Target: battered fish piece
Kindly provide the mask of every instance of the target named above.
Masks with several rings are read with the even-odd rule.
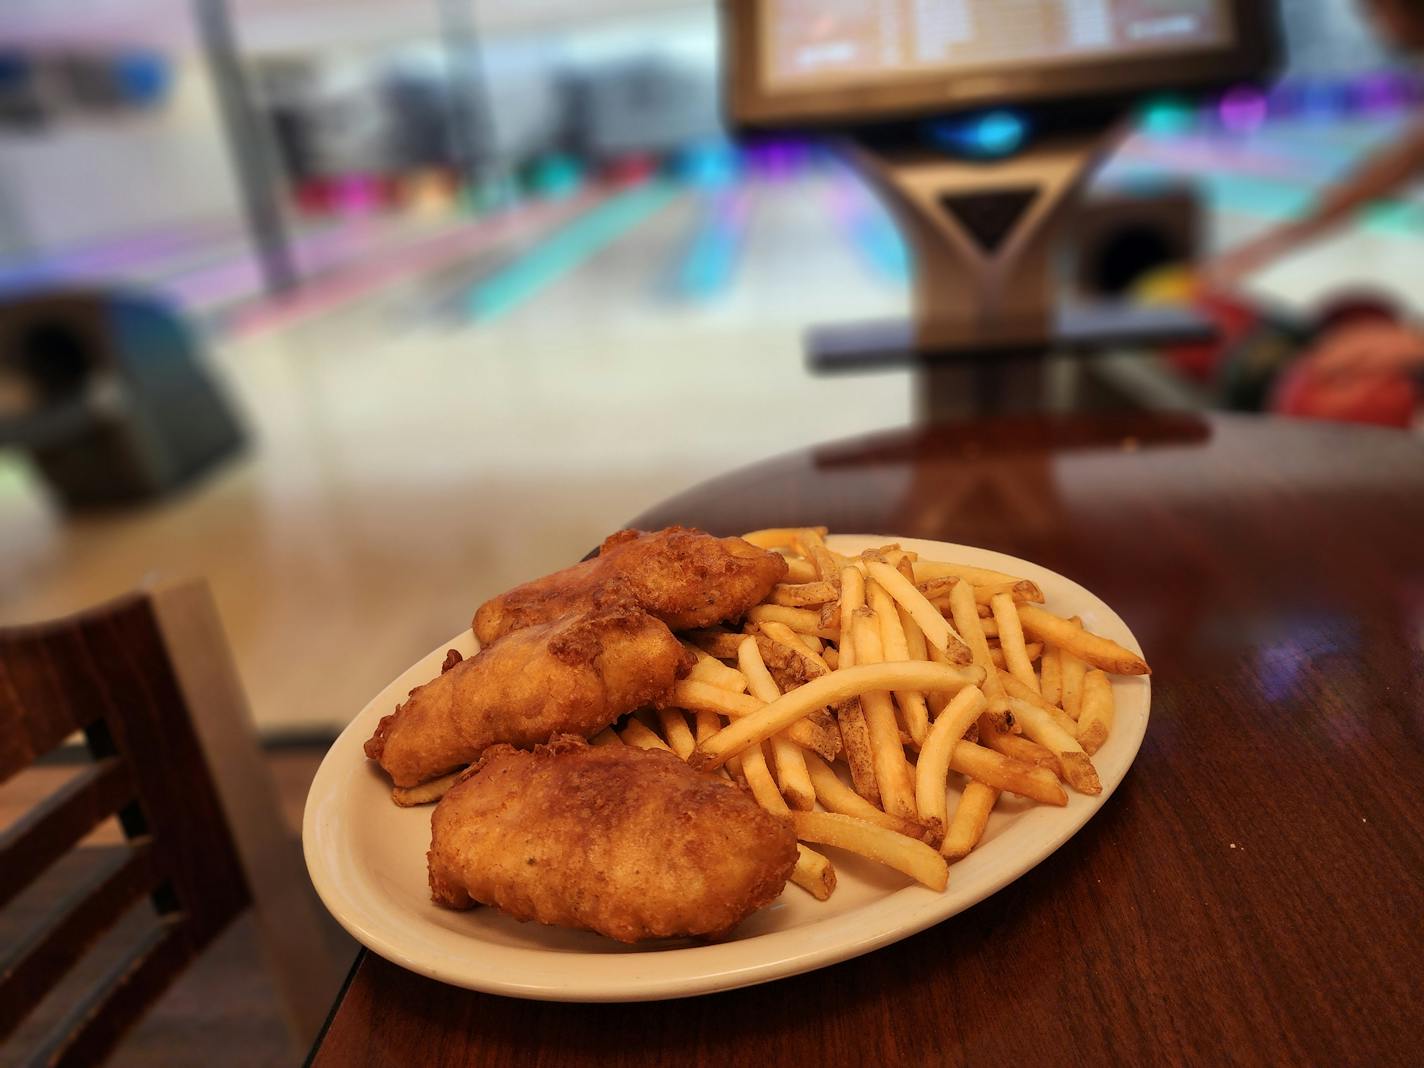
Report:
[[[788,823],[762,810],[748,795],[720,778],[693,770],[673,754],[624,746],[593,747],[577,737],[562,736],[530,752],[497,745],[448,792],[434,811],[428,863],[432,898],[438,905],[463,910],[478,902],[498,908],[520,920],[591,930],[624,942],[679,936],[720,937],[780,894],[797,861],[796,838]]]
[[[597,557],[517,587],[481,605],[473,619],[473,630],[482,643],[587,606],[598,596],[624,596],[677,631],[707,626],[738,617],[763,600],[787,574],[787,564],[779,554],[760,549],[737,537],[716,538],[702,531],[671,526],[654,534],[625,530],[606,538]]]
[[[475,657],[450,664],[437,679],[415,689],[393,714],[385,716],[365,746],[365,755],[379,762],[397,787],[412,787],[473,762],[490,746],[502,742],[525,747],[544,742],[557,732],[592,735],[624,714],[661,698],[691,666],[691,657],[663,623],[627,604],[595,607],[553,622],[527,628],[491,644]]]

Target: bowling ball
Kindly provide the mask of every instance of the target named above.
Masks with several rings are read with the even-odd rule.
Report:
[[[1189,266],[1175,264],[1157,268],[1146,273],[1133,284],[1131,291],[1133,298],[1143,304],[1156,306],[1189,304],[1199,288],[1195,275]]]
[[[1389,374],[1354,377],[1321,374],[1308,363],[1300,363],[1288,370],[1274,390],[1271,407],[1277,413],[1291,416],[1408,429],[1413,426],[1421,398],[1416,384],[1404,374]]]

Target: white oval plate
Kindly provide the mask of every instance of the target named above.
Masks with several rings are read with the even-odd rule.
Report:
[[[426,863],[432,806],[402,809],[391,804],[389,782],[361,750],[381,716],[391,712],[411,689],[437,675],[447,647],[471,655],[478,645],[467,630],[408,669],[362,710],[334,743],[314,779],[304,811],[303,846],[311,878],[325,905],[348,932],[370,950],[412,971],[457,986],[508,996],[561,1001],[634,1001],[682,997],[756,984],[837,963],[913,935],[983,900],[1046,858],[1089,820],[1110,797],[1134,760],[1149,721],[1150,685],[1146,678],[1113,678],[1117,717],[1111,736],[1094,759],[1104,790],[1097,798],[1070,792],[1066,808],[1048,807],[1005,795],[991,816],[980,848],[951,868],[947,892],[933,893],[893,871],[828,847],[839,877],[835,894],[823,903],[789,883],[780,899],[742,923],[731,941],[713,945],[673,942],[626,946],[594,934],[520,922],[485,907],[460,913],[436,907],[429,899]],[[894,541],[928,559],[950,560],[1030,578],[1042,587],[1050,611],[1081,616],[1086,627],[1140,653],[1140,645],[1116,613],[1088,590],[1042,567],[987,550],[914,539],[839,535],[828,543],[845,554]]]

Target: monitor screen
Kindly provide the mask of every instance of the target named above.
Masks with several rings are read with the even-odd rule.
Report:
[[[813,121],[864,122],[891,115],[910,115],[1007,102],[1039,102],[1094,95],[1121,95],[1252,77],[1266,72],[1276,59],[1274,6],[1261,0],[724,0],[729,32],[733,118],[741,123]]]
[[[1229,44],[1232,34],[1230,11],[1224,0],[857,0],[764,0],[769,10],[762,40],[764,81],[770,91],[870,85],[896,79],[955,74],[1016,64],[1066,64],[1098,62],[1105,58],[1211,48]]]

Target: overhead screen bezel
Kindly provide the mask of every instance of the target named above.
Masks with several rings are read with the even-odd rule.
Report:
[[[1119,100],[1161,91],[1192,91],[1259,79],[1271,73],[1279,59],[1279,28],[1274,4],[1260,0],[1228,0],[1234,32],[1228,47],[1198,47],[1177,53],[1159,52],[1113,60],[1100,58],[1030,67],[983,68],[952,76],[930,72],[879,82],[789,90],[769,88],[761,62],[770,4],[762,0],[722,0],[722,16],[728,113],[733,125],[745,130],[865,126],[999,106],[1042,106],[1050,103]]]

